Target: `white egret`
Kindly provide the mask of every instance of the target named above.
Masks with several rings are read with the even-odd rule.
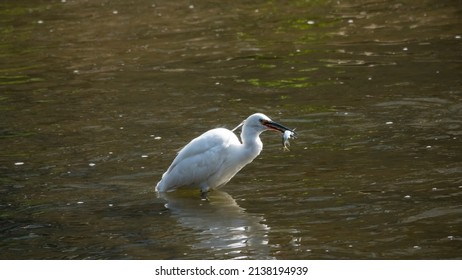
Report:
[[[156,191],[161,192],[169,192],[183,186],[198,186],[203,194],[207,193],[209,190],[219,188],[223,186],[239,171],[246,165],[253,161],[261,152],[263,145],[259,137],[260,134],[266,130],[272,130],[279,131],[283,133],[288,130],[295,134],[293,130],[275,122],[265,115],[261,113],[256,113],[250,116],[232,131],[224,128],[218,128],[210,130],[206,132],[194,139],[184,147],[181,150],[156,186]],[[240,127],[242,125],[241,138],[241,142],[233,131]]]

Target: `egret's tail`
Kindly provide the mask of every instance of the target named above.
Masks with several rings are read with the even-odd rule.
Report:
[[[155,191],[158,192],[164,192],[165,190],[165,186],[162,181],[161,179],[157,184],[155,188]]]
[[[156,192],[169,192],[175,189],[173,187],[172,189],[172,184],[170,178],[164,174],[161,179],[157,184],[155,188]]]

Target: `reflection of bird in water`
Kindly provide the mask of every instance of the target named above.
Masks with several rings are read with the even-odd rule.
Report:
[[[157,183],[156,190],[160,192],[172,191],[182,186],[200,186],[202,194],[212,189],[219,188],[226,184],[236,173],[258,156],[262,149],[263,145],[259,137],[262,132],[269,129],[284,132],[288,130],[295,135],[294,131],[279,124],[273,121],[265,115],[260,113],[257,113],[250,116],[240,125],[232,131],[224,128],[217,128],[208,131],[194,139],[181,150],[168,169],[163,175],[161,181]],[[242,125],[241,142],[233,131]]]
[[[245,212],[227,192],[215,191],[210,194],[208,201],[195,199],[190,192],[179,192],[159,193],[160,197],[167,200],[166,207],[184,228],[189,231],[195,233],[195,243],[191,245],[192,249],[198,249],[207,250],[209,255],[215,258],[238,259],[242,258],[247,259],[267,259],[271,258],[268,242],[268,235],[269,227],[263,223],[264,217],[249,214]]]

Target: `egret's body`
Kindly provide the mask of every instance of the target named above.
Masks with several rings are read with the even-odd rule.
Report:
[[[272,121],[263,114],[257,113],[248,117],[242,124],[241,142],[233,131],[223,128],[217,128],[208,131],[194,139],[183,148],[179,153],[156,186],[156,190],[160,192],[172,191],[183,186],[199,186],[203,193],[223,186],[238,172],[246,165],[251,162],[259,155],[263,147],[263,145],[259,137],[262,132],[269,129],[277,130],[283,132],[289,129]]]

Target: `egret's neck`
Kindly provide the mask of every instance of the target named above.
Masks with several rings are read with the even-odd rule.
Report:
[[[263,147],[263,145],[261,141],[259,136],[261,132],[255,131],[257,130],[250,129],[244,126],[241,133],[241,139],[242,143],[245,148],[250,154],[254,154],[255,158],[261,151]]]

